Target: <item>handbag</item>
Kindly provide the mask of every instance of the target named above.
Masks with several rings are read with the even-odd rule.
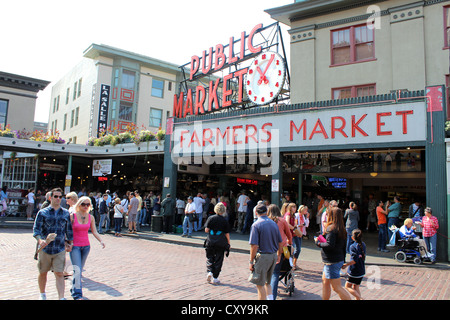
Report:
[[[288,247],[286,246],[281,249],[283,249],[283,253],[285,258],[288,259],[290,258],[290,251]]]
[[[301,232],[299,227],[298,227],[294,229],[294,232],[295,236],[300,237],[304,236],[303,235],[303,233]]]
[[[198,220],[198,216],[197,213],[193,213],[188,215],[190,216],[188,217],[190,222],[194,222]]]

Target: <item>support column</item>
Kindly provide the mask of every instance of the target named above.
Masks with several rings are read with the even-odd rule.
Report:
[[[297,201],[298,207],[302,205],[302,196],[303,190],[302,186],[303,178],[303,174],[301,173],[299,173],[298,178],[298,197]]]
[[[175,199],[177,192],[177,172],[178,166],[172,161],[171,152],[171,148],[173,144],[171,141],[171,135],[166,134],[164,144],[164,159],[163,178],[162,198],[165,198],[167,193],[170,193],[172,198]]]
[[[272,178],[271,195],[271,203],[281,207],[281,193],[283,189],[282,187],[283,185],[283,174],[282,167],[281,154],[278,152],[274,153],[272,153],[272,165],[276,166],[276,168],[273,168],[273,173],[271,177]],[[274,191],[273,189],[274,181],[278,185],[278,189]],[[278,157],[275,160],[274,157]]]

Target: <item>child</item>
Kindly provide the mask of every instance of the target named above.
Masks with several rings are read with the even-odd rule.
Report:
[[[354,242],[349,249],[351,257],[351,260],[343,265],[342,269],[348,268],[347,279],[345,287],[349,293],[356,297],[357,300],[363,300],[359,288],[362,280],[365,274],[365,267],[366,245],[362,241],[362,233],[360,229],[354,229],[352,232],[352,239]]]

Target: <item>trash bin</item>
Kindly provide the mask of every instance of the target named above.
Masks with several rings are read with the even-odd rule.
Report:
[[[163,221],[163,216],[157,215],[152,215],[151,224],[151,231],[156,232],[160,232],[162,231]]]

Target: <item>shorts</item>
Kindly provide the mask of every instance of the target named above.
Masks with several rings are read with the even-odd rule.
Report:
[[[129,214],[128,217],[128,222],[136,222],[137,220],[137,214]]]
[[[270,284],[272,275],[277,261],[277,252],[273,253],[267,254],[258,254],[255,260],[254,270],[251,274],[248,280],[252,283],[258,286],[263,286],[266,284]]]
[[[360,285],[362,281],[363,277],[353,277],[347,274],[347,282],[352,283],[350,284]]]
[[[340,271],[344,263],[344,261],[343,261],[332,264],[325,264],[324,267],[323,272],[326,280],[327,279],[339,279],[340,277]]]
[[[43,251],[39,252],[38,261],[38,262],[37,266],[40,273],[45,273],[51,270],[55,272],[60,272],[60,273],[64,272],[65,267],[66,255],[66,251],[64,250],[56,254],[48,254]]]

